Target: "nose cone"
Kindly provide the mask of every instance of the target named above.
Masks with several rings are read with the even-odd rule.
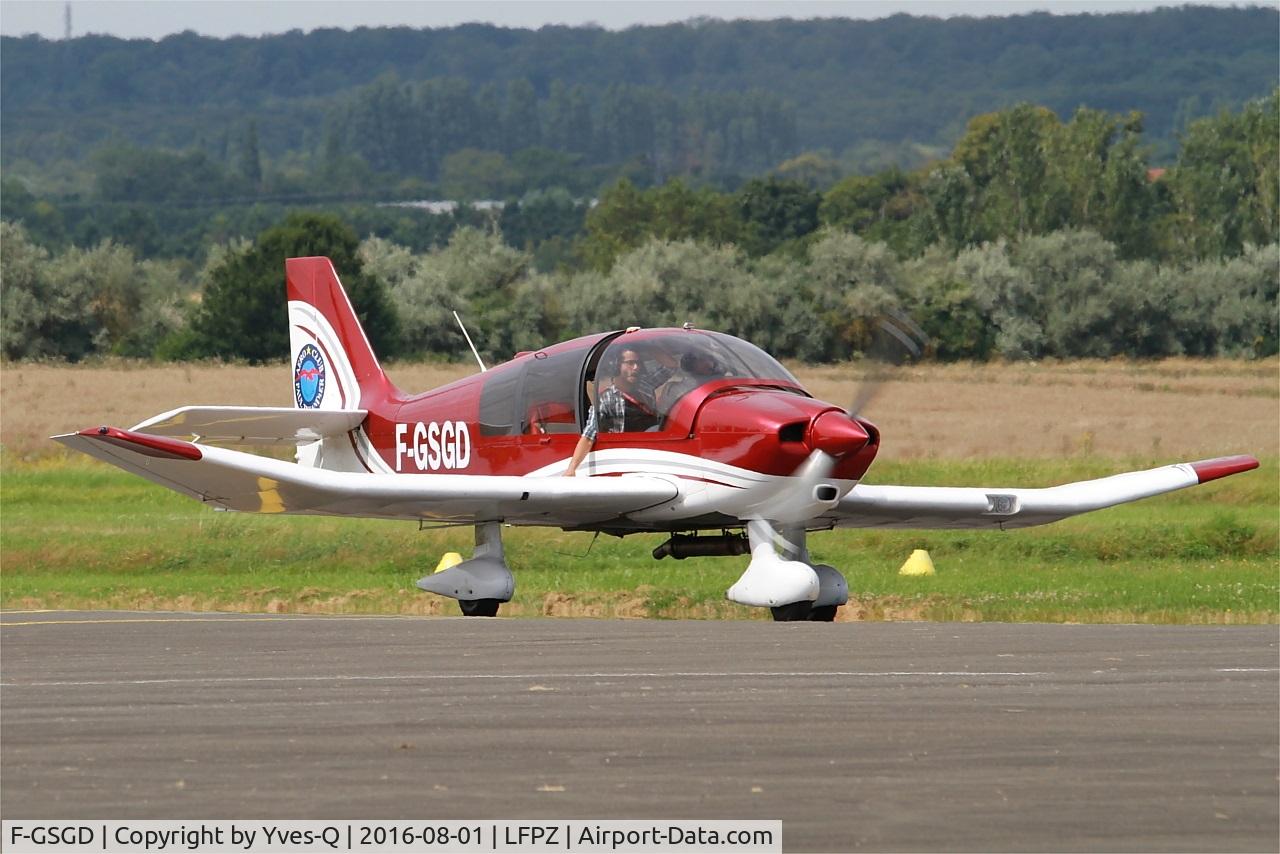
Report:
[[[812,450],[820,450],[834,457],[838,457],[856,451],[866,445],[870,437],[867,431],[857,422],[842,412],[829,411],[819,416],[810,426],[806,440],[808,447]]]

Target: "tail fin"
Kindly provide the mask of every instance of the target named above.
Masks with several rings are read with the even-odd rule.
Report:
[[[330,260],[326,257],[287,258],[286,270],[291,357],[295,406],[299,408],[339,409],[374,409],[394,393],[394,388],[384,374]]]

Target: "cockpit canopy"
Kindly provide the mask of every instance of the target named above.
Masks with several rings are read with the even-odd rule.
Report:
[[[562,344],[489,370],[481,397],[480,416],[482,433],[489,436],[579,432],[585,424],[589,406],[599,406],[598,423],[600,432],[661,432],[672,409],[687,395],[713,381],[741,379],[756,384],[773,381],[782,387],[801,389],[798,380],[774,358],[748,342],[721,333],[682,329],[645,329],[584,338]]]
[[[713,381],[730,379],[775,380],[787,386],[800,386],[795,377],[774,359],[758,347],[728,335],[709,331],[658,329],[626,333],[610,340],[599,358],[594,374],[594,399],[598,401],[609,388],[622,389],[625,395],[650,412],[654,423],[659,425],[685,395]],[[625,432],[633,432],[629,424]]]

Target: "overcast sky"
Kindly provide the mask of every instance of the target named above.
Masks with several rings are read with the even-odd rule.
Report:
[[[423,2],[419,0],[355,2],[351,0],[89,0],[71,0],[72,34],[103,33],[128,38],[159,38],[189,29],[210,36],[255,35],[330,27],[349,29],[361,26],[445,27],[476,20],[510,27],[535,28],[548,24],[595,24],[614,30],[637,24],[657,24],[699,17],[751,19],[837,17],[878,18],[901,12],[935,16],[1016,14],[1039,10],[1061,13],[1131,11],[1180,4],[1131,0],[865,0],[841,2],[826,0],[736,0],[732,2],[633,2],[629,0],[578,2],[538,0],[495,2]],[[66,3],[61,0],[0,0],[0,33],[7,35],[39,34],[47,38],[62,38]],[[1196,0],[1201,5],[1240,5],[1227,0]]]

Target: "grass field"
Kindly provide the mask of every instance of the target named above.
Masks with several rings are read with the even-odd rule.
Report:
[[[1181,492],[1040,528],[1007,533],[842,531],[811,536],[813,556],[846,572],[853,597],[840,618],[1215,623],[1280,622],[1280,396],[1276,363],[1175,361],[1143,365],[1072,363],[1038,366],[944,366],[914,369],[886,387],[869,413],[885,433],[884,449],[867,482],[954,485],[1038,486],[1224,453],[1249,452],[1265,459],[1261,470]],[[447,551],[469,552],[470,529],[418,531],[413,524],[363,520],[266,517],[217,513],[110,467],[66,456],[44,435],[97,423],[128,424],[183,402],[286,404],[286,368],[110,366],[6,366],[0,374],[0,608],[93,607],[454,614],[454,603],[418,592],[413,585]],[[745,565],[741,557],[654,562],[648,553],[662,538],[643,535],[622,540],[534,529],[509,529],[505,539],[518,590],[504,614],[760,618],[765,614],[725,602],[723,594]],[[847,367],[797,370],[816,395],[838,401],[851,398],[857,370]],[[394,366],[391,375],[407,388],[424,387],[468,370],[449,366]],[[896,571],[913,548],[928,548],[939,569],[935,578],[902,578]]]

